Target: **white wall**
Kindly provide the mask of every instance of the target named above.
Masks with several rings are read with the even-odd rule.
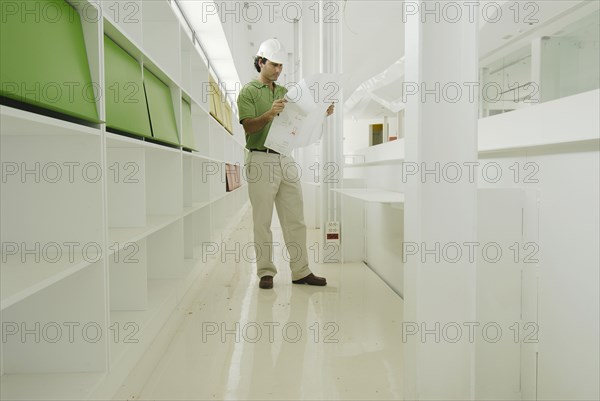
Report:
[[[484,131],[493,135],[484,141],[484,146],[491,146],[490,138],[497,144],[500,139],[499,129],[505,130],[513,142],[560,142],[570,138],[583,140],[576,143],[557,144],[489,153],[482,163],[498,163],[507,174],[496,185],[482,180],[481,186],[526,186],[539,190],[539,239],[538,318],[539,334],[538,399],[599,399],[598,379],[599,373],[599,271],[599,223],[600,159],[598,141],[598,119],[597,115],[599,91],[595,90],[537,106],[526,112],[511,113],[485,120]],[[527,177],[538,182],[530,183],[524,182]],[[514,171],[520,171],[519,179],[515,179]]]
[[[525,188],[539,192],[537,239],[539,265],[538,294],[524,294],[523,304],[538,301],[531,308],[538,320],[538,342],[537,397],[544,400],[600,400],[598,380],[600,374],[599,357],[599,304],[600,282],[599,271],[600,215],[600,167],[598,107],[600,91],[596,90],[480,120],[479,144],[487,151],[479,154],[480,167],[498,165],[503,175],[494,183],[491,168],[488,175],[478,174],[479,188]],[[367,246],[367,264],[398,292],[402,293],[402,281],[397,273],[402,270],[401,260],[392,247],[401,245],[402,233],[395,229],[403,224],[396,211],[385,205],[370,205],[368,209],[366,228]],[[363,176],[368,187],[402,191],[401,164],[388,163],[345,170],[357,176]],[[368,162],[405,157],[401,140],[357,151],[365,154]]]
[[[480,159],[481,163],[498,163],[506,174],[505,178],[495,185],[481,180],[480,186],[531,187],[540,190],[539,215],[539,255],[540,263],[538,287],[538,319],[539,334],[538,399],[549,400],[577,399],[582,400],[599,399],[598,386],[599,365],[598,360],[599,282],[598,267],[600,262],[598,257],[599,231],[599,153],[597,145],[566,145],[528,151],[523,150],[500,154],[488,159]],[[527,163],[535,168],[520,169],[522,173],[533,174],[530,178],[540,180],[537,184],[523,184],[524,175],[516,184],[511,167],[516,163],[523,167]]]

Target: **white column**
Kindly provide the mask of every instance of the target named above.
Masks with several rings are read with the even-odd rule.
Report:
[[[475,2],[452,2],[462,7],[462,17],[452,21],[453,14],[436,12],[444,2],[408,2],[404,4],[406,64],[406,101],[405,161],[403,168],[406,178],[404,255],[405,259],[403,341],[406,340],[404,350],[404,399],[417,400],[443,399],[462,400],[474,399],[474,342],[469,341],[469,323],[475,321],[475,259],[468,258],[469,244],[476,241],[477,192],[475,179],[469,179],[469,163],[477,162],[477,128],[478,112],[477,95],[470,96],[469,87],[478,87],[478,10],[469,9]],[[456,243],[463,256],[455,263],[450,263],[454,253],[444,254]],[[457,166],[463,175],[455,182]],[[455,341],[457,328],[462,330],[462,336]],[[418,169],[418,174],[408,175],[412,168]],[[457,99],[457,88],[463,91]],[[430,169],[431,174],[421,174]],[[417,94],[409,95],[416,88]]]
[[[343,137],[342,133],[343,123],[343,91],[340,86],[335,97],[337,101],[334,114],[326,119],[322,140],[322,149],[320,174],[322,207],[321,208],[321,224],[323,236],[325,236],[327,222],[332,221],[341,222],[341,202],[340,195],[330,190],[341,186],[343,178]],[[333,2],[321,0],[319,4],[320,14],[319,18],[321,38],[321,64],[320,73],[342,73],[342,23],[343,13],[338,13],[334,19],[328,18],[326,10],[330,9],[325,4]],[[338,248],[334,256],[333,250],[327,248],[328,260],[333,261],[341,260],[341,255]],[[343,9],[343,2],[337,1],[337,9]]]
[[[405,110],[403,109],[397,113],[397,139],[404,138],[405,134],[404,135],[405,129]]]
[[[388,117],[386,116],[384,116],[383,120],[383,135],[382,133],[383,139],[383,143],[385,143],[389,141],[389,126]]]

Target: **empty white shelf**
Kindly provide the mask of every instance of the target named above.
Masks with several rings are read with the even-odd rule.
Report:
[[[156,139],[139,136],[134,136],[130,137],[117,134],[110,132],[106,132],[106,140],[108,148],[139,148],[151,151],[164,152],[169,152],[178,155],[181,151],[176,147],[170,147],[163,144],[151,142]]]
[[[15,135],[19,136],[28,135],[58,135],[62,136],[69,135],[93,135],[98,137],[101,135],[101,131],[97,129],[68,121],[63,120],[2,105],[0,108],[1,135]]]
[[[108,238],[109,242],[107,255],[112,255],[115,251],[119,251],[127,244],[141,240],[169,225],[179,220],[182,216],[182,214],[175,215],[148,215],[146,218],[146,225],[142,227],[122,228],[109,228],[108,233]]]
[[[62,255],[55,263],[47,258],[41,258],[37,261],[33,260],[24,263],[20,261],[20,255],[15,255],[7,258],[7,263],[3,263],[0,273],[1,279],[1,296],[0,309],[3,310],[26,298],[71,275],[91,265],[100,259],[100,255],[86,251],[85,256],[80,249],[76,249],[76,252]]]

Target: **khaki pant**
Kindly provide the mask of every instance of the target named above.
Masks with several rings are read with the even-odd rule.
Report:
[[[257,269],[257,276],[262,277],[267,275],[274,276],[278,273],[273,261],[273,252],[284,252],[283,244],[274,244],[271,228],[274,204],[282,227],[285,244],[289,253],[290,266],[293,280],[297,280],[305,277],[311,273],[308,264],[308,258],[306,242],[307,236],[303,213],[303,200],[300,180],[301,176],[300,168],[291,157],[272,153],[253,151],[248,156],[246,167],[246,178],[248,182],[249,198],[252,206],[254,227],[254,243],[256,251]]]

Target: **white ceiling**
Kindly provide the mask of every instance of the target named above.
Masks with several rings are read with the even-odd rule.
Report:
[[[402,21],[402,12],[403,2],[389,0],[385,1],[379,0],[366,1],[362,0],[350,0],[345,2],[343,34],[343,66],[346,77],[345,97],[347,99],[361,83],[386,69],[404,55],[404,25]]]

